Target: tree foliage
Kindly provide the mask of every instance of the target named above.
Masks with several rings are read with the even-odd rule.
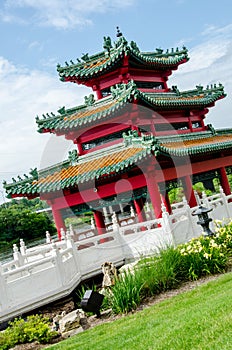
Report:
[[[28,241],[35,239],[35,238],[44,237],[47,230],[51,233],[55,232],[55,227],[53,223],[46,213],[38,213],[35,211],[44,207],[44,203],[38,199],[30,201],[24,198],[21,200],[12,200],[11,202],[5,203],[0,206],[0,239],[1,243],[9,243],[14,241],[18,241],[21,237],[22,238]]]

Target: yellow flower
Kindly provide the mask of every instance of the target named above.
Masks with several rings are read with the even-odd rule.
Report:
[[[226,232],[226,228],[225,227],[221,227],[219,231],[222,235],[223,234]]]

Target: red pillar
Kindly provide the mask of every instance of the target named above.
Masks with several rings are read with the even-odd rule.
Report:
[[[61,228],[66,229],[64,221],[60,210],[57,210],[52,208],[53,217],[54,219],[57,230],[58,235],[58,239],[61,240],[61,231],[60,233]]]
[[[219,170],[220,176],[220,183],[222,187],[225,194],[226,195],[230,195],[231,193],[230,185],[228,179],[225,168],[223,167],[222,166]]]
[[[139,199],[135,199],[134,202],[135,209],[138,217],[138,220],[140,223],[146,221],[146,217],[145,213],[143,209],[144,205],[142,200],[140,197]]]
[[[197,206],[197,203],[192,186],[192,182],[190,177],[191,176],[187,175],[183,178],[183,184],[185,196],[188,202],[190,207],[194,207]]]
[[[94,211],[93,213],[96,227],[99,235],[104,234],[105,232],[105,224],[102,212],[98,211]]]
[[[144,175],[146,176],[146,179],[147,189],[150,196],[150,199],[154,210],[155,216],[157,219],[162,217],[161,204],[161,198],[158,185],[156,181],[155,172],[155,170],[153,170]]]

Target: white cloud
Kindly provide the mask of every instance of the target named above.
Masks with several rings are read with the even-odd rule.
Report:
[[[51,135],[37,133],[36,129],[35,116],[52,111],[55,113],[60,106],[72,107],[83,103],[83,96],[89,94],[90,90],[84,87],[77,86],[76,84],[68,84],[60,82],[58,76],[54,76],[38,71],[31,71],[23,70],[13,65],[4,58],[0,58],[0,108],[1,112],[0,119],[0,155],[1,159],[0,168],[0,175],[1,179],[9,179],[10,175],[26,172],[32,167],[39,166],[43,157],[43,163],[49,160],[50,155],[43,154],[47,143],[50,142]],[[55,152],[57,161],[61,161],[68,154],[64,154],[71,142],[64,141],[64,137],[55,137],[57,146],[53,151]],[[69,145],[65,146],[63,154],[61,154],[60,145]],[[56,152],[59,146],[60,151]]]
[[[43,0],[6,0],[4,3],[4,11],[2,14],[2,20],[9,21],[30,21],[36,22],[42,25],[50,26],[58,28],[72,28],[78,26],[90,25],[93,22],[87,17],[91,14],[96,13],[106,13],[109,11],[113,11],[130,6],[134,3],[134,0],[84,0],[49,0],[51,1]],[[28,9],[33,11],[33,16],[26,18],[27,17],[22,18],[22,14],[18,10],[21,8]]]
[[[186,63],[178,68],[178,71],[173,73],[173,76],[170,80],[170,85],[177,85],[180,90],[186,90],[194,88],[196,85],[201,84],[206,87],[207,85],[221,82],[225,88],[227,96],[226,98],[216,102],[215,107],[211,108],[207,116],[206,123],[212,123],[217,128],[232,127],[232,120],[231,116],[232,106],[232,37],[232,25],[230,25],[221,28],[209,27],[202,33],[204,39],[201,44],[192,48],[189,52],[190,61]]]

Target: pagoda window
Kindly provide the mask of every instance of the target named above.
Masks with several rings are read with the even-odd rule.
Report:
[[[105,97],[111,94],[110,87],[109,87],[107,88],[106,88],[102,90],[101,89],[102,97]]]
[[[189,130],[188,123],[183,122],[181,123],[170,123],[156,124],[155,127],[156,131],[159,132],[165,131],[178,130]]]
[[[200,128],[201,127],[201,123],[199,122],[193,122],[192,124],[192,128],[195,129]]]
[[[139,126],[139,131],[140,133],[144,133],[151,132],[151,126],[152,125],[149,124],[145,125]]]
[[[123,130],[122,130],[109,135],[103,136],[105,137],[98,138],[96,139],[82,144],[82,147],[83,151],[86,151],[102,145],[119,139],[123,137],[122,134],[130,130],[130,128],[128,128]]]
[[[144,82],[139,81],[135,81],[137,87],[142,89],[146,89],[161,90],[165,89],[164,86],[165,85],[161,82],[148,82],[142,81]]]

